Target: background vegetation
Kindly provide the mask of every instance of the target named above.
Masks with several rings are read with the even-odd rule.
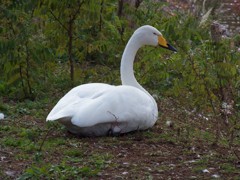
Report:
[[[9,177],[20,177],[20,179],[37,178],[63,178],[94,176],[103,170],[114,156],[106,153],[91,154],[85,164],[80,169],[69,164],[74,164],[74,158],[83,158],[83,151],[67,150],[62,154],[73,159],[64,159],[53,165],[44,153],[52,147],[66,145],[67,137],[59,137],[52,132],[55,127],[59,134],[66,133],[61,125],[43,123],[47,114],[62,95],[76,85],[92,82],[102,82],[116,85],[120,83],[119,66],[123,50],[130,36],[137,27],[147,24],[154,26],[161,31],[168,40],[172,44],[178,49],[178,53],[174,54],[165,50],[148,47],[140,50],[136,58],[135,69],[137,80],[155,96],[161,108],[162,115],[160,124],[164,127],[166,121],[170,122],[174,128],[172,132],[167,130],[159,134],[159,131],[145,132],[143,137],[159,137],[175,143],[186,141],[191,144],[195,142],[195,138],[226,148],[231,152],[231,159],[234,163],[239,162],[240,152],[239,148],[240,124],[240,68],[239,35],[234,34],[230,37],[224,37],[215,28],[214,21],[217,17],[218,2],[201,1],[200,5],[188,10],[172,8],[167,2],[146,0],[142,1],[87,0],[57,1],[52,0],[30,1],[23,0],[15,1],[3,0],[0,6],[0,109],[7,117],[6,121],[0,122],[0,153],[11,151],[13,147],[23,153],[13,157],[16,161],[21,160],[28,162],[27,168],[22,168],[15,174],[6,175],[6,169],[0,169],[0,174]],[[237,167],[224,164],[231,174],[235,173]],[[56,136],[56,142],[50,142],[49,135]],[[107,139],[108,143],[117,143],[116,139]],[[32,154],[33,162],[29,164],[30,159],[26,154]],[[169,104],[174,106],[175,110],[169,110]],[[48,165],[35,166],[39,162]],[[74,143],[82,140],[73,139]],[[182,137],[176,140],[174,136]],[[64,171],[65,176],[60,175]],[[132,134],[130,139],[136,135]]]

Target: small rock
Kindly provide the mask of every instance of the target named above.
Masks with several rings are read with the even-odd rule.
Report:
[[[7,158],[5,156],[1,156],[0,159],[0,161],[3,161]]]
[[[7,170],[9,171],[5,171],[5,174],[11,177],[15,177],[14,176],[16,172],[11,170]]]
[[[139,165],[135,163],[131,164],[135,167],[137,167]]]
[[[0,113],[0,120],[3,120],[4,118],[4,114],[2,113]]]
[[[220,178],[220,175],[216,174],[214,174],[213,173],[212,178]]]
[[[172,121],[168,120],[169,121],[166,121],[167,128],[168,127],[172,128],[174,124]]]
[[[129,173],[128,172],[124,172],[121,174],[125,175]]]
[[[164,170],[160,169],[156,171],[159,173],[164,173]]]
[[[195,160],[190,160],[188,161],[184,162],[186,163],[194,163],[198,161]]]
[[[147,167],[145,168],[149,171],[151,171],[153,170],[149,167]]]
[[[205,169],[201,171],[204,173],[209,173],[209,170]]]
[[[195,176],[190,176],[189,179],[197,179],[197,177]]]
[[[103,175],[100,171],[99,173],[98,171],[97,176],[102,176]]]

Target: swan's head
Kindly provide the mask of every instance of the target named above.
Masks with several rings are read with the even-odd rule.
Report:
[[[167,43],[167,42],[161,33],[155,28],[149,25],[144,25],[137,29],[134,33],[135,36],[139,39],[142,46],[145,45],[157,46],[161,46],[162,47],[173,51],[177,51],[174,47]]]

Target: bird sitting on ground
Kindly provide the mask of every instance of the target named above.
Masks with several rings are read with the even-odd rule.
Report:
[[[120,69],[122,85],[117,86],[100,83],[94,83],[84,84],[76,87],[71,90],[63,97],[59,101],[52,110],[47,117],[47,121],[54,121],[56,120],[63,124],[72,133],[84,136],[95,136],[116,135],[137,130],[145,130],[152,127],[155,123],[158,117],[158,109],[157,104],[153,97],[138,83],[134,75],[133,66],[135,56],[139,48],[145,45],[158,46],[174,51],[176,51],[176,49],[166,42],[162,34],[155,28],[146,24],[136,30],[128,42],[122,56]]]

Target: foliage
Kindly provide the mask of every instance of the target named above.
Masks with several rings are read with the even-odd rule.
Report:
[[[51,50],[47,48],[47,41],[42,33],[42,29],[40,28],[39,23],[37,18],[33,16],[34,11],[36,7],[36,3],[32,2],[28,2],[22,1],[14,2],[4,1],[1,5],[1,24],[5,25],[1,27],[0,36],[0,43],[1,59],[0,64],[2,71],[0,76],[4,78],[0,81],[1,83],[1,92],[6,93],[10,95],[14,95],[18,94],[17,98],[27,98],[34,99],[35,94],[35,90],[34,86],[46,77],[47,70],[45,71],[41,68],[39,69],[38,67],[44,67],[46,70],[49,65],[48,59],[50,58],[51,54]]]

